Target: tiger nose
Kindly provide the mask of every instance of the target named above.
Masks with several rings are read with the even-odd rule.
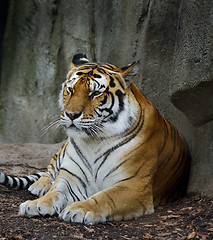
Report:
[[[68,112],[70,113],[66,112],[66,115],[72,120],[76,119],[80,117],[81,113],[76,113]]]

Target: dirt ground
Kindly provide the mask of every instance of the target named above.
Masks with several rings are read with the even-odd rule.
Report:
[[[176,202],[170,203],[165,206],[158,207],[154,213],[148,216],[145,216],[135,220],[116,222],[110,222],[93,226],[89,226],[73,223],[66,223],[60,220],[56,217],[27,218],[18,215],[18,208],[19,204],[26,200],[35,198],[28,191],[8,190],[0,186],[0,239],[20,240],[23,239],[69,239],[73,240],[80,239],[96,239],[100,240],[105,239],[155,239],[159,240],[163,239],[213,239],[213,199],[209,199],[198,195],[189,195]]]

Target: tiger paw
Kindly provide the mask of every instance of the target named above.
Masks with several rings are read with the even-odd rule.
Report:
[[[96,211],[94,207],[94,200],[90,199],[85,200],[87,201],[80,202],[76,202],[72,204],[67,206],[59,215],[60,218],[67,222],[71,221],[72,222],[85,223],[83,224],[91,225],[95,224],[99,222],[105,222],[107,217],[103,216]]]
[[[19,208],[19,213],[20,215],[24,215],[28,217],[39,216],[44,216],[49,215],[51,216],[59,213],[63,208],[62,201],[61,202],[59,197],[56,201],[54,198],[55,197],[56,199],[56,196],[50,196],[50,194],[48,194],[49,196],[46,195],[38,199],[31,201],[27,201],[21,204]]]
[[[34,195],[41,197],[41,196],[45,195],[50,188],[52,183],[51,182],[49,178],[47,177],[41,177],[40,179],[29,187],[28,190],[29,191]]]
[[[19,213],[20,215],[24,215],[28,217],[39,216],[39,211],[38,211],[35,203],[33,202],[35,201],[27,201],[23,203],[19,206]]]

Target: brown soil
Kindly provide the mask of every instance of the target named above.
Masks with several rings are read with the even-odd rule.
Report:
[[[52,217],[30,218],[22,217],[17,214],[19,204],[26,200],[35,198],[26,191],[7,190],[0,186],[0,239],[9,239],[13,240],[30,239],[73,239],[71,240],[80,239],[136,239],[155,239],[159,240],[163,239],[213,239],[213,199],[202,197],[198,195],[190,195],[185,197],[174,203],[170,203],[165,206],[158,207],[154,213],[148,216],[145,216],[135,220],[116,222],[110,222],[93,226],[89,226],[73,223],[66,223],[58,219],[58,217]]]

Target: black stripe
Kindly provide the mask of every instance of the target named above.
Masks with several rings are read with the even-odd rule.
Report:
[[[173,127],[174,126],[169,123],[171,122],[168,122],[168,124],[170,127],[170,136],[169,134],[167,135],[171,137],[171,141],[173,141],[173,148],[171,152],[169,157],[168,157],[166,161],[165,161],[159,166],[158,171],[163,168],[164,168],[165,164],[166,166],[167,164],[170,160],[174,154],[176,149],[176,136],[177,132],[176,134],[177,130]]]
[[[71,137],[70,140],[72,144],[75,149],[76,152],[82,161],[85,166],[87,167],[90,172],[91,174],[92,172],[92,168],[90,164],[86,158],[83,154],[80,149]]]
[[[13,188],[15,184],[16,187],[17,184],[16,179],[14,177],[5,175],[5,186],[9,188]]]
[[[87,183],[89,183],[88,179],[85,173],[81,167],[78,163],[79,162],[77,162],[68,154],[67,154],[71,161],[75,163],[79,168],[83,174],[85,178]]]
[[[96,63],[87,63],[85,64],[81,67],[78,68],[81,70],[92,69],[93,70],[97,68],[98,67]]]
[[[103,65],[103,67],[109,69],[110,70],[114,70],[114,66],[110,64],[107,63]]]
[[[24,183],[22,179],[21,178],[17,179],[19,180],[19,187],[17,188],[22,189],[23,189],[24,185]]]
[[[12,182],[10,186],[8,187],[13,188],[17,187],[18,184],[16,179],[14,178],[16,177],[11,177]],[[8,184],[9,184],[9,183],[8,182]]]
[[[81,67],[80,70],[88,70],[88,69],[92,70],[92,67],[90,66],[83,66],[85,67]]]
[[[134,174],[127,178],[121,180],[115,183],[118,184],[116,183],[127,181],[131,179],[136,177],[140,171],[143,166],[144,166],[145,162],[143,162],[139,168],[138,168]],[[150,174],[151,173],[148,174],[142,178],[149,176]]]
[[[59,169],[57,165],[57,162],[58,154],[55,154],[52,158],[54,161],[54,163],[50,163],[50,167],[51,165],[52,167],[55,172],[58,171],[59,171]]]
[[[113,108],[115,100],[114,101],[114,97],[113,93],[109,92],[106,93],[109,95],[110,95],[112,100],[111,105],[110,107],[101,109],[102,108],[98,108],[99,111],[101,112],[105,111],[109,113],[105,118],[107,118],[111,115],[113,114],[112,108]],[[111,121],[111,118],[110,119]]]
[[[61,162],[62,162],[64,158],[66,153],[66,150],[68,143],[67,141],[66,143],[64,143],[60,150],[59,155],[55,154],[57,155],[56,158],[57,171],[59,172],[61,166]]]
[[[114,201],[107,192],[108,191],[102,191],[108,198],[110,200],[112,204],[112,207],[109,203],[109,205],[110,206],[112,213],[116,207],[116,205]]]
[[[100,73],[108,75],[108,74],[102,67],[98,67],[100,68],[97,68],[97,71]]]
[[[73,198],[74,202],[77,200],[77,201],[81,201],[80,200],[76,194],[74,192],[69,181],[67,179],[63,178],[63,180],[64,180],[67,187],[68,191],[72,198]]]
[[[172,170],[174,171],[172,176],[169,178],[167,182],[165,182],[165,186],[169,184],[168,183],[172,181],[172,179],[176,179],[174,183],[171,186],[163,195],[160,201],[162,202],[163,201],[173,195],[174,195],[174,190],[178,184],[177,182],[182,178],[182,176],[178,177],[176,177],[176,176],[181,169],[181,168],[185,163],[186,162],[182,160],[186,159],[183,157],[187,157],[185,155],[185,147],[184,142],[180,142],[179,147],[179,154],[176,160],[171,167],[170,170],[171,172]],[[178,135],[178,139],[181,140],[180,136],[176,129],[176,131]],[[184,169],[182,174],[183,176],[184,171]],[[171,158],[170,156],[169,161]],[[186,184],[187,186],[187,183]]]
[[[34,180],[30,180],[28,176],[22,178],[26,179],[27,183],[25,186],[25,188],[27,188],[35,182]]]
[[[97,80],[93,79],[91,80],[94,81],[98,86],[98,88],[100,88],[100,84]]]
[[[110,78],[110,83],[109,84],[111,88],[112,86],[112,88],[116,86],[115,81],[114,83],[114,79],[111,75]]]
[[[101,101],[101,105],[105,105],[107,102],[107,95],[105,95],[103,100]]]
[[[111,96],[112,100],[112,102],[110,108],[111,110],[113,108],[115,100],[114,98],[114,94],[110,92],[107,93]]]
[[[94,78],[102,78],[102,76],[98,74],[93,74]]]
[[[82,193],[79,187],[77,185],[77,188],[79,192],[84,199],[87,199],[88,197],[87,193],[86,192],[86,196]]]
[[[164,137],[163,135],[164,139],[164,142],[162,147],[160,151],[159,152],[159,157],[160,155],[163,151],[166,145],[168,138],[168,129],[166,121],[163,117],[162,119],[164,123]]]
[[[55,172],[55,168],[51,163],[50,166],[52,166],[53,170],[52,168],[52,171],[48,171],[52,179],[55,179],[56,171]],[[54,172],[55,175],[53,175]],[[53,173],[52,174],[52,172],[53,172]]]
[[[36,179],[38,179],[42,176],[37,173],[32,175],[38,178]]]
[[[2,185],[7,186],[9,182],[9,179],[7,175],[4,175],[5,179],[4,177],[4,183],[3,181]]]
[[[76,75],[80,76],[81,75],[86,74],[83,72],[77,72]]]
[[[64,168],[61,168],[61,170],[63,170],[70,174],[72,176],[78,179],[85,191],[86,195],[87,196],[88,196],[87,192],[87,188],[85,182],[78,176],[68,170]]]
[[[67,142],[61,147],[63,148],[63,152],[62,159],[64,158],[66,151],[66,147],[67,149],[68,142]]]
[[[121,88],[125,91],[126,91],[126,88],[124,84],[119,77],[116,77],[116,79],[119,83]]]
[[[175,200],[176,198],[174,191],[178,186],[179,184],[180,181],[181,183],[183,176],[184,178],[185,171],[183,170],[182,174],[178,177],[176,176],[179,172],[181,169],[181,168],[185,162],[180,160],[181,159],[183,159],[184,155],[184,149],[181,147],[179,154],[179,155],[176,162],[175,162],[171,168],[172,169],[174,169],[176,165],[177,161],[179,163],[176,169],[171,177],[165,182],[165,186],[167,186],[169,182],[171,186],[170,187],[163,195],[161,198],[160,202],[164,201],[165,199],[169,200],[171,198]],[[175,183],[174,181],[171,185],[171,181],[174,180],[175,178]],[[185,186],[187,187],[187,182],[185,182]],[[180,192],[178,193],[177,191],[177,194],[181,194]],[[184,188],[184,185],[183,186]]]
[[[103,179],[104,181],[105,179],[106,178],[113,173],[120,167],[129,160],[131,159],[126,159],[126,160],[122,162],[108,172]]]
[[[59,161],[59,157],[61,156],[57,156],[56,160],[55,161],[55,167],[54,165],[55,173],[57,171],[58,173],[60,169],[59,164],[60,166]]]
[[[58,170],[56,165],[55,167],[51,162],[50,165],[50,167],[51,165],[54,170],[56,170],[54,169]]]
[[[94,109],[95,112],[98,116],[99,117],[103,116],[101,114],[97,112],[98,111]]]
[[[119,90],[118,90],[114,93],[117,95],[119,102],[119,106],[122,110],[124,108],[123,105],[124,107],[123,97],[126,95],[123,93]]]
[[[180,144],[179,154],[176,160],[176,162],[174,162],[174,163],[171,167],[170,169],[173,170],[176,168],[175,173],[174,174],[179,171],[179,170],[181,166],[184,162],[180,160],[184,159],[183,158],[184,151],[183,150],[183,146],[184,145]],[[177,165],[178,162],[178,167]]]

